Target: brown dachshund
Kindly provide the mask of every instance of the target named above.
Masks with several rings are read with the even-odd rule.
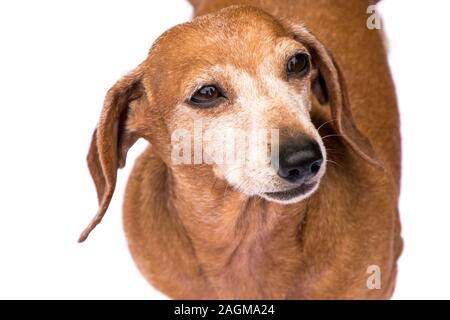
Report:
[[[396,262],[402,250],[398,212],[400,180],[400,145],[399,120],[394,87],[388,66],[382,32],[366,28],[368,0],[192,0],[197,18],[169,30],[156,40],[146,60],[109,90],[88,155],[88,165],[96,185],[100,206],[99,212],[79,240],[84,241],[106,212],[115,188],[117,170],[125,165],[127,151],[137,139],[144,138],[151,144],[135,165],[127,186],[124,207],[124,226],[132,255],[141,272],[150,283],[170,297],[184,299],[384,299],[392,297],[397,271]],[[269,162],[261,162],[256,166],[243,161],[218,162],[206,148],[218,144],[216,138],[225,136],[230,128],[238,129],[243,137],[262,128],[271,129],[271,139],[262,140],[264,145],[272,150]],[[180,132],[188,134],[189,140],[201,137],[200,150],[197,145],[173,152]],[[250,151],[256,145],[248,142]]]

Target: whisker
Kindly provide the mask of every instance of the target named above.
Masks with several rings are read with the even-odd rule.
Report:
[[[211,192],[213,190],[218,179],[216,176],[215,178],[211,188]]]
[[[332,160],[327,159],[326,162],[328,162],[336,165],[342,169],[344,169],[343,166]]]
[[[332,122],[335,121],[336,121],[336,119],[332,119],[328,121],[327,121],[320,125],[317,129],[317,131],[320,131],[321,128],[327,124]]]
[[[345,154],[342,152],[341,153],[339,149],[329,148],[325,147],[326,152],[332,154],[336,154],[341,155]]]
[[[331,137],[342,137],[342,135],[338,134],[329,134],[331,135],[327,135],[323,137],[321,138],[324,139]]]
[[[223,198],[225,198],[227,192],[229,187],[229,183],[226,183],[226,186],[224,191]]]

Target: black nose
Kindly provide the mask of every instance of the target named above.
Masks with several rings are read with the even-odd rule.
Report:
[[[292,183],[305,182],[314,177],[319,171],[323,162],[323,156],[320,147],[317,142],[304,136],[300,136],[285,142],[280,147],[279,162],[278,175],[282,178]]]

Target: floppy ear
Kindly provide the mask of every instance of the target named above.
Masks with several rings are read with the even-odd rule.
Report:
[[[343,75],[330,51],[313,35],[305,28],[300,25],[291,25],[289,28],[294,34],[297,40],[308,48],[314,62],[318,68],[318,74],[312,85],[312,90],[321,104],[329,103],[336,130],[356,154],[373,165],[379,168],[384,168],[368,139],[356,126],[353,119],[346,86]]]
[[[143,73],[139,67],[122,78],[109,90],[106,96],[100,118],[96,129],[93,134],[92,139],[87,158],[88,166],[96,187],[99,204],[99,208],[97,214],[80,236],[79,242],[83,242],[94,228],[100,223],[110,203],[115,187],[116,182],[117,170],[125,166],[126,155],[129,149],[139,138],[136,133],[132,132],[127,128],[126,123],[129,112],[129,105],[132,101],[143,98],[145,95],[142,83]]]

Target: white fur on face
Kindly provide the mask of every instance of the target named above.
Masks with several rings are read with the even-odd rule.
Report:
[[[175,117],[182,123],[202,119],[203,127],[203,150],[208,150],[210,146],[217,146],[217,141],[213,137],[223,137],[228,130],[237,129],[248,137],[257,130],[265,129],[268,133],[275,128],[272,120],[277,119],[279,124],[284,119],[289,119],[289,123],[296,123],[292,131],[305,134],[316,140],[320,146],[324,159],[326,158],[325,148],[318,132],[311,121],[309,113],[311,106],[309,85],[307,80],[301,89],[291,85],[277,74],[274,62],[269,59],[262,62],[255,76],[232,65],[214,66],[207,74],[217,74],[217,78],[225,79],[228,84],[232,86],[233,99],[224,105],[218,105],[216,110],[200,110],[184,104],[177,106]],[[325,170],[325,160],[317,176],[317,185],[307,193],[296,198],[284,201],[277,201],[266,197],[264,193],[286,191],[292,189],[293,185],[279,177],[275,169],[263,159],[256,159],[265,165],[252,166],[247,162],[222,163],[213,165],[213,170],[217,176],[224,179],[231,185],[243,193],[250,196],[258,195],[273,201],[283,203],[290,203],[297,202],[307,197],[315,191]],[[280,45],[276,48],[281,51],[285,50],[286,45]]]

